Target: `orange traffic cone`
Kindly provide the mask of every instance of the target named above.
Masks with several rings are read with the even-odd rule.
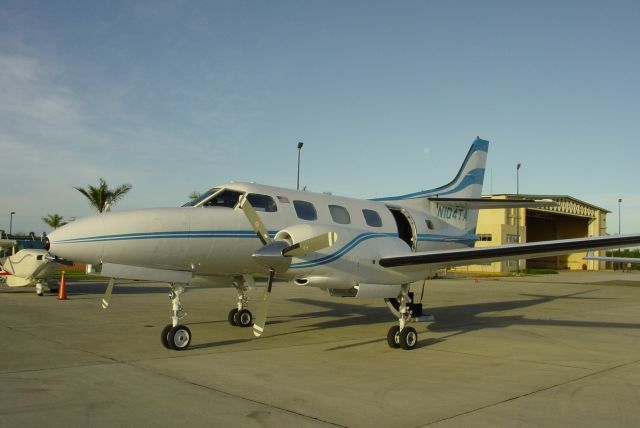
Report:
[[[63,270],[61,273],[61,277],[59,286],[58,295],[58,300],[65,300],[67,299],[66,288],[65,278],[64,276],[65,272]]]

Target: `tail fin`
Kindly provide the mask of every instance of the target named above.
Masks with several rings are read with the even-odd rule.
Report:
[[[489,142],[478,137],[471,146],[457,174],[451,182],[440,187],[404,195],[392,197],[378,198],[374,200],[427,212],[442,220],[466,231],[475,233],[478,209],[455,208],[439,206],[436,202],[430,202],[429,198],[437,197],[458,198],[480,198],[482,192]]]
[[[472,144],[470,149],[465,158],[460,169],[454,179],[449,183],[443,186],[436,188],[399,196],[379,198],[373,199],[377,201],[388,202],[394,201],[400,205],[409,205],[413,206],[412,201],[419,201],[423,203],[430,197],[436,197],[479,198],[481,195],[489,142],[478,137]]]

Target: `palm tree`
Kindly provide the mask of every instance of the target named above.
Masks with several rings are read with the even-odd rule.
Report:
[[[68,223],[63,221],[63,217],[58,214],[50,214],[46,217],[42,218],[43,222],[54,229],[56,229]]]
[[[85,189],[81,187],[73,187],[85,196],[89,200],[90,206],[94,207],[97,211],[101,213],[109,210],[112,205],[119,200],[132,188],[132,184],[124,184],[112,190],[108,188],[106,181],[102,178],[99,179],[99,185],[96,187],[90,185]]]

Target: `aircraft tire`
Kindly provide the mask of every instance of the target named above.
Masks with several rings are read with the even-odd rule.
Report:
[[[237,308],[233,308],[228,314],[228,321],[231,326],[236,326],[238,325],[235,320],[235,315],[239,312]]]
[[[169,332],[173,327],[170,323],[163,328],[163,329],[161,333],[161,341],[163,346],[167,349],[171,349],[171,345],[170,347],[169,342],[168,336]]]
[[[403,349],[408,350],[414,349],[416,347],[418,340],[418,335],[416,331],[413,327],[407,326],[400,333],[399,337],[400,341],[400,345]]]
[[[396,349],[400,347],[399,334],[400,330],[399,326],[395,325],[390,328],[387,335],[387,342],[390,348]]]
[[[251,312],[247,309],[243,309],[239,311],[234,315],[234,321],[237,326],[245,328],[253,326],[253,316]]]
[[[188,327],[182,325],[178,325],[171,328],[168,334],[167,338],[170,346],[172,350],[181,351],[187,349],[190,343],[191,339],[191,333]]]

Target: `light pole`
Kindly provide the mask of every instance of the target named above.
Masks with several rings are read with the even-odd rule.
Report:
[[[621,204],[622,200],[620,197],[618,200],[619,210],[618,208],[619,220],[618,235],[621,235]],[[622,257],[621,250],[619,247],[618,253],[618,257]]]
[[[299,186],[300,170],[300,158],[301,150],[303,146],[303,142],[298,142],[297,147],[298,153],[297,172],[297,190],[299,190]]]
[[[618,211],[619,217],[619,227],[618,233],[620,236],[621,232],[621,204],[622,200],[620,197],[618,200],[619,207]]]
[[[516,244],[520,243],[519,220],[519,214],[520,208],[516,206],[516,221],[515,219],[516,227]],[[521,167],[521,163],[517,163],[516,170],[516,191],[517,199],[519,199],[519,170]],[[519,275],[519,269],[520,261],[518,258],[517,263],[517,272]]]
[[[15,212],[12,211],[10,214],[10,222],[9,239],[13,238],[12,237],[12,219]]]

